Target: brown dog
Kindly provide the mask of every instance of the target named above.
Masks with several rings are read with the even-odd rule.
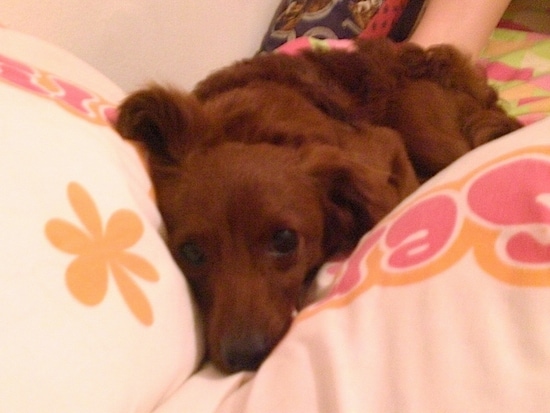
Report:
[[[205,322],[207,354],[223,371],[255,370],[288,329],[305,287],[322,264],[334,256],[350,252],[361,236],[418,186],[418,180],[425,180],[474,147],[520,127],[497,106],[497,95],[468,59],[446,45],[424,51],[409,44],[398,48],[385,41],[359,42],[356,51],[307,52],[297,58],[273,53],[240,62],[211,75],[190,94],[156,86],[132,94],[121,106],[116,127],[122,136],[143,142],[149,148],[151,171],[160,210],[166,223],[169,247],[192,287]]]

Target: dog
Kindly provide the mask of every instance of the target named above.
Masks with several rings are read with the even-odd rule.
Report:
[[[134,92],[121,103],[115,127],[123,137],[144,143],[148,151],[150,168],[159,207],[166,226],[168,247],[188,280],[205,323],[206,356],[223,372],[256,370],[288,330],[305,291],[321,265],[334,258],[350,253],[362,236],[427,179],[475,147],[521,127],[498,106],[496,94],[481,71],[474,67],[468,58],[449,45],[436,46],[425,50],[410,44],[397,46],[386,40],[358,41],[354,50],[308,51],[296,57],[272,53],[237,62],[208,76],[190,93],[156,85]]]

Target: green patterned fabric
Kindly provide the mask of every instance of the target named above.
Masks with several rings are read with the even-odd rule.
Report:
[[[550,35],[532,32],[499,28],[495,30],[486,49],[483,54],[482,58],[486,64],[488,76],[491,83],[499,92],[504,107],[512,115],[517,117],[525,124],[532,123],[550,115]]]

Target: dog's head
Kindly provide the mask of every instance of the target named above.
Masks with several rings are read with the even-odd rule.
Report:
[[[287,331],[309,278],[328,259],[351,250],[363,234],[396,205],[408,190],[408,169],[404,170],[401,149],[389,149],[392,155],[385,154],[371,164],[360,162],[354,151],[347,151],[338,146],[304,140],[304,144],[242,143],[226,134],[239,128],[233,123],[227,128],[227,111],[211,110],[192,97],[158,87],[132,94],[121,106],[117,126],[121,135],[144,142],[151,154],[150,165],[159,207],[166,224],[169,248],[190,284],[204,318],[208,356],[221,369],[230,372],[256,369]],[[243,133],[251,132],[243,124]]]

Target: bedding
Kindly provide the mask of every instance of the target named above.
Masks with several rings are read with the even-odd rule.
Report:
[[[487,72],[490,82],[499,92],[503,104],[507,111],[525,124],[529,124],[542,119],[550,114],[550,34],[502,28],[497,28],[493,33],[488,46],[483,53],[482,60],[486,65]]]
[[[2,334],[0,340],[0,412],[150,412],[158,405],[194,371],[202,356],[198,329],[190,297],[179,270],[172,261],[160,235],[161,221],[151,195],[151,184],[136,149],[121,139],[111,128],[108,119],[123,92],[95,70],[62,50],[31,37],[0,28],[0,134],[2,145],[0,168],[2,199],[0,207],[2,282],[0,290],[0,313],[2,317]]]
[[[3,324],[0,349],[0,411],[13,412],[267,412],[542,412],[550,405],[550,200],[549,42],[546,34],[508,28],[497,29],[483,58],[492,82],[501,90],[505,107],[527,124],[525,128],[471,152],[425,184],[366,236],[348,259],[327,264],[319,273],[316,299],[297,316],[291,330],[258,372],[223,376],[209,365],[202,366],[201,328],[186,283],[164,245],[162,225],[139,149],[122,140],[109,126],[114,107],[125,93],[89,66],[55,46],[0,27],[0,134],[2,141],[1,257],[4,264],[0,302]]]

